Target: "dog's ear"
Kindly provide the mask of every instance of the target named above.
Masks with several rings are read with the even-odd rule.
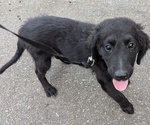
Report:
[[[96,60],[98,54],[96,44],[97,46],[97,41],[101,39],[100,38],[99,32],[97,32],[93,34],[93,38],[91,42],[91,46],[90,49],[91,47],[91,52],[94,59]]]
[[[137,58],[137,64],[140,65],[141,61],[141,60],[144,56],[146,53],[146,52],[150,47],[150,43],[149,36],[141,30],[143,30],[143,28],[139,23],[137,33],[137,36],[136,36],[139,43],[139,52]]]
[[[96,48],[97,42],[98,41],[100,41],[100,28],[96,27],[95,29],[88,38],[88,47],[91,51],[91,56],[92,56],[94,60],[96,60],[98,56],[97,47]]]

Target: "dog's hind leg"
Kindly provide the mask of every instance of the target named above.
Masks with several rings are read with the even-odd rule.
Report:
[[[51,85],[48,81],[45,76],[47,71],[48,71],[51,65],[51,56],[45,56],[45,54],[41,55],[38,55],[37,58],[34,58],[35,62],[36,69],[35,70],[36,74],[42,85],[44,89],[47,96],[48,97],[52,96],[56,96],[57,94],[57,89]]]
[[[17,44],[17,49],[15,54],[10,61],[5,64],[5,65],[0,68],[0,74],[1,74],[8,68],[13,64],[17,62],[17,61],[20,57],[24,51],[24,49],[22,45],[21,45],[19,41]]]

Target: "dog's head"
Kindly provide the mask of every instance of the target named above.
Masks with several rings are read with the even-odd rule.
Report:
[[[97,26],[92,34],[89,39],[90,41],[90,45],[92,53],[93,59],[98,60],[95,58],[99,58],[100,55],[106,64],[108,73],[109,73],[112,78],[113,82],[114,85],[117,90],[123,90],[127,87],[128,81],[133,72],[133,68],[135,60],[137,60],[137,64],[140,64],[141,60],[146,53],[150,45],[149,39],[147,34],[146,34],[142,31],[143,29],[140,25],[129,19],[125,18],[116,18],[112,19],[109,19],[104,21]]]

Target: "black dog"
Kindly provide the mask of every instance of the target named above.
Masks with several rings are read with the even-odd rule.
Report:
[[[148,35],[143,32],[143,28],[138,24],[131,20],[126,18],[120,18],[108,19],[97,25],[76,21],[70,19],[50,16],[43,16],[28,20],[25,25],[23,25],[19,31],[19,35],[23,36],[30,39],[44,44],[52,48],[58,55],[48,52],[41,48],[37,48],[27,43],[21,39],[18,40],[17,49],[16,53],[13,58],[0,69],[0,74],[2,74],[5,70],[19,59],[25,49],[30,53],[34,60],[36,68],[35,71],[45,91],[47,96],[52,96],[57,94],[57,90],[47,81],[45,75],[51,65],[51,59],[54,55],[58,59],[59,59],[63,62],[68,64],[72,63],[77,64],[81,66],[90,67],[96,74],[97,80],[101,85],[102,89],[118,103],[124,112],[126,112],[130,114],[134,114],[134,109],[131,103],[127,99],[120,91],[125,90],[129,83],[129,79],[133,72],[133,67],[137,55],[137,64],[140,64],[141,59],[146,53],[149,47],[149,40]],[[89,66],[90,60],[91,62]]]

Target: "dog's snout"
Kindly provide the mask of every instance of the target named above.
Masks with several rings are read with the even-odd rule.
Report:
[[[114,75],[115,79],[118,80],[126,80],[128,78],[128,74],[127,71],[119,70],[115,72]]]

